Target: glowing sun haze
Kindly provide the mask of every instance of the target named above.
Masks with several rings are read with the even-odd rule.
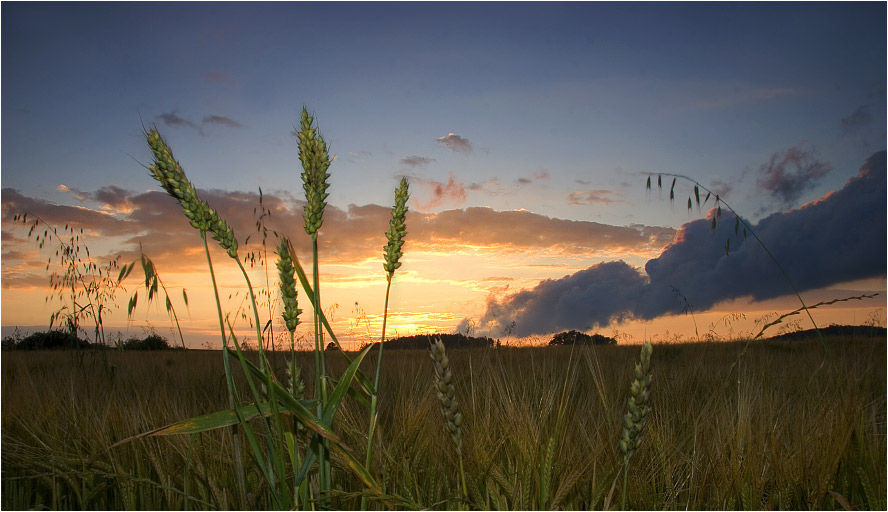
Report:
[[[303,194],[294,128],[303,104],[314,114],[333,155],[330,195],[320,239],[322,300],[341,336],[356,342],[379,339],[385,287],[382,254],[395,186],[407,176],[411,189],[403,266],[395,273],[387,335],[466,331],[509,340],[545,341],[555,332],[574,329],[664,340],[715,333],[722,337],[755,331],[757,318],[799,307],[792,290],[754,238],[734,231],[735,219],[724,205],[715,231],[716,202],[685,207],[694,185],[682,180],[657,187],[658,172],[692,176],[735,209],[768,246],[808,303],[877,292],[876,299],[845,302],[813,310],[818,324],[885,323],[886,256],[886,7],[884,3],[334,3],[2,4],[2,321],[4,336],[16,326],[44,329],[60,302],[46,302],[53,246],[40,249],[14,215],[27,212],[57,227],[80,227],[95,262],[139,260],[140,250],[153,260],[178,312],[189,346],[219,345],[216,312],[200,236],[145,169],[151,158],[142,128],[156,126],[204,199],[233,226],[244,256],[264,251],[256,223],[264,207],[268,266],[255,259],[250,278],[257,289],[269,287],[260,316],[282,331],[276,288],[275,232],[291,236],[304,265],[310,263],[310,243],[302,228]],[[105,322],[106,330],[138,334],[146,324],[171,337],[162,302],[147,308],[138,263]],[[212,249],[225,310],[248,337],[243,280],[218,246]],[[126,321],[127,300],[138,289],[141,297],[132,322]],[[311,328],[308,301],[299,294],[306,330]]]

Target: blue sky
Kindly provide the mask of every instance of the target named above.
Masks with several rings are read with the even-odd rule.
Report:
[[[505,212],[520,209],[551,218],[625,226],[636,224],[677,228],[695,217],[661,200],[648,200],[643,189],[646,172],[678,172],[715,189],[752,221],[805,204],[843,186],[873,153],[886,147],[886,7],[884,3],[172,3],[2,3],[2,186],[28,197],[59,204],[100,208],[100,203],[85,201],[83,195],[111,185],[135,193],[157,188],[141,165],[149,163],[140,123],[158,126],[197,187],[232,192],[301,193],[295,141],[290,133],[304,104],[314,112],[337,160],[332,168],[331,205],[386,205],[401,175],[411,177],[414,211],[430,213],[477,206]]]

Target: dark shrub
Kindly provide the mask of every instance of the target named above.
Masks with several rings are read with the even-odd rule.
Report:
[[[555,335],[549,343],[550,346],[561,345],[570,345],[574,344],[583,345],[611,345],[617,343],[616,339],[598,334],[590,335],[574,330],[563,332]]]
[[[401,337],[393,339],[387,340],[385,344],[386,349],[420,349],[427,350],[429,346],[430,340],[440,338],[447,348],[490,348],[494,346],[494,340],[487,337],[469,337],[462,334],[433,334],[431,335],[420,335]]]
[[[81,339],[67,331],[57,330],[49,330],[51,331],[33,333],[20,341],[14,347],[20,350],[43,350],[90,348],[90,342]]]
[[[123,344],[123,350],[166,350],[171,348],[165,338],[156,334],[151,334],[143,339],[133,338],[126,340]]]

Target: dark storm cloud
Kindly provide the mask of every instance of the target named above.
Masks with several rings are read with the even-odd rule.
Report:
[[[469,140],[461,137],[456,134],[451,132],[447,136],[438,138],[437,142],[445,146],[455,152],[464,152],[468,153],[472,151],[473,147]]]
[[[760,300],[791,294],[791,289],[760,245],[750,236],[735,233],[735,218],[726,212],[719,219],[715,230],[711,230],[711,219],[715,212],[710,210],[709,217],[685,224],[662,254],[646,264],[644,273],[621,261],[602,263],[560,279],[546,280],[535,287],[504,298],[489,297],[487,310],[480,323],[482,331],[495,335],[514,320],[514,334],[521,336],[549,333],[567,329],[589,329],[606,325],[612,321],[631,318],[648,319],[681,312],[683,305],[675,296],[674,290],[679,290],[695,310],[704,311],[725,300],[744,297]],[[885,275],[886,219],[886,152],[879,152],[869,158],[856,177],[850,179],[844,187],[798,209],[771,215],[753,227],[801,292],[852,280]],[[730,239],[730,252],[726,255],[724,243]]]
[[[827,163],[818,161],[811,152],[797,147],[792,147],[784,151],[772,154],[770,161],[760,167],[757,178],[757,187],[759,191],[767,193],[780,200],[783,207],[791,207],[806,191],[811,189],[816,185],[818,180],[831,170],[831,166]]]

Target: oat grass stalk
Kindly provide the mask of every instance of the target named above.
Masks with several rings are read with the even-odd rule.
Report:
[[[619,447],[623,457],[623,481],[621,509],[626,510],[628,479],[628,471],[630,459],[639,446],[643,429],[650,410],[649,400],[651,385],[651,363],[652,345],[648,341],[641,346],[640,361],[635,365],[633,382],[631,383],[627,400],[627,411],[624,416],[622,433],[619,443]]]
[[[455,396],[455,389],[449,359],[446,354],[445,344],[438,338],[430,344],[429,349],[435,372],[435,388],[445,420],[445,428],[456,446],[459,463],[459,470],[462,488],[462,495],[463,503],[467,505],[468,501],[468,496],[463,459],[462,431],[461,427],[463,418],[458,402]]]
[[[744,238],[750,233],[774,264],[801,304],[800,310],[804,310],[812,324],[824,349],[826,358],[832,358],[829,347],[810,311],[797,288],[780,263],[747,221],[741,218],[737,211],[719,196],[693,178],[681,174],[663,173],[661,174],[673,178],[672,187],[670,191],[670,200],[674,199],[674,190],[676,179],[680,178],[694,185],[694,197],[698,209],[714,195],[715,199],[716,214],[712,219],[712,229],[716,228],[718,220],[721,216],[721,204],[735,215],[735,223],[734,227],[735,235],[739,236],[741,232]],[[728,255],[730,251],[730,238],[725,242],[725,254]],[[646,189],[651,190],[651,179],[649,175],[646,184]],[[706,192],[706,196],[701,203],[700,196],[701,190]],[[692,202],[689,196],[688,201],[688,210],[692,208]],[[662,181],[658,176],[658,188],[662,188]]]

